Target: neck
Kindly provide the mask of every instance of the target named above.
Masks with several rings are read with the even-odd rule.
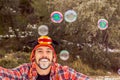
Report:
[[[36,69],[39,75],[46,75],[50,73],[51,66],[44,70],[39,68],[38,64],[36,67]]]

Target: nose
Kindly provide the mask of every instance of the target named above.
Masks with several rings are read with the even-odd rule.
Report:
[[[43,57],[47,57],[47,52],[45,50],[43,53]]]

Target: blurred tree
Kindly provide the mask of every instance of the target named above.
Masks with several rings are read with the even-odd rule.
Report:
[[[78,55],[79,55],[82,60],[83,61],[87,63],[94,68],[105,68],[110,69],[111,66],[116,68],[116,67],[112,65],[116,60],[114,60],[115,58],[111,59],[111,55],[109,51],[107,50],[110,48],[115,48],[119,49],[120,47],[120,25],[119,27],[120,21],[120,5],[119,0],[73,0],[46,0],[48,1],[42,0],[0,0],[0,34],[5,34],[10,33],[6,31],[8,31],[8,27],[12,27],[13,31],[13,34],[17,35],[15,39],[11,39],[11,49],[12,48],[17,48],[17,50],[21,50],[21,47],[31,39],[35,39],[39,36],[36,30],[37,29],[27,29],[28,24],[30,24],[33,28],[33,25],[37,25],[35,26],[37,27],[42,24],[45,24],[49,26],[49,33],[48,35],[52,37],[56,42],[57,44],[56,49],[59,54],[59,50],[65,49],[69,50],[70,54],[74,57],[74,61],[77,54]],[[72,9],[76,11],[78,16],[76,21],[72,23],[68,23],[65,21],[61,22],[63,23],[58,24],[51,22],[49,17],[51,12],[56,11],[60,11],[64,16],[65,11],[70,10],[68,9]],[[109,26],[106,30],[102,31],[98,29],[97,24],[98,20],[102,18],[104,18],[109,21]],[[32,32],[33,36],[27,36],[26,38],[22,38],[22,40],[19,36],[20,34],[25,35],[25,32],[20,32],[23,31],[27,31],[27,30]],[[7,47],[10,46],[6,43],[10,44],[10,38],[9,40],[5,40],[1,46],[5,46],[5,42],[7,46]],[[17,45],[17,47],[13,47],[13,43]],[[116,63],[117,68],[119,64]]]
[[[15,50],[21,50],[22,47],[30,38],[31,37],[34,39],[33,37],[37,37],[35,36],[38,35],[35,29],[32,29],[32,28],[37,26],[33,26],[34,24],[38,24],[39,22],[43,22],[42,20],[44,20],[45,22],[46,15],[47,17],[48,19],[49,14],[48,17],[47,15],[48,13],[47,9],[46,2],[41,0],[0,0],[0,31],[1,35],[8,35],[7,37],[15,36],[13,37],[16,39],[12,39],[6,38],[8,39],[10,40],[7,40],[3,41],[7,43],[9,42],[10,45],[8,46],[7,44],[8,49],[9,49],[11,44],[13,43],[11,42],[15,42],[15,43],[20,46],[13,47],[18,49]],[[27,29],[28,24],[30,24],[32,26],[31,29],[32,30]],[[30,36],[30,32],[33,35],[31,36]],[[29,37],[27,38],[21,38],[23,37]],[[4,47],[6,47],[5,45],[4,43]],[[11,48],[13,48],[12,45]],[[41,10],[40,12],[38,11]],[[44,14],[45,12],[46,14]],[[15,41],[12,41],[13,40]]]
[[[39,19],[39,23],[42,22],[48,22],[50,14],[48,10],[48,6],[46,1],[44,0],[32,0],[31,6],[32,5],[34,9],[34,11],[35,12],[34,15],[36,15]]]
[[[20,45],[15,47],[16,49],[17,47],[17,51],[19,49],[20,51],[20,46],[22,46],[22,43],[18,43],[20,42],[20,37],[19,33],[21,33],[18,31],[25,30],[25,26],[27,25],[27,21],[26,17],[22,15],[20,11],[22,8],[20,6],[20,1],[18,0],[0,0],[0,5],[2,5],[2,8],[0,10],[0,16],[1,14],[0,18],[0,22],[1,24],[0,23],[3,33],[5,33],[1,35],[9,35],[9,37],[11,36],[9,34],[16,36],[15,37],[14,42],[16,42],[16,44]],[[9,47],[7,43],[7,45],[8,49],[14,45],[10,46],[12,41],[11,40],[11,39],[7,40],[4,41],[8,43],[9,43]],[[6,44],[4,44],[3,48],[6,47]],[[9,28],[11,28],[11,31],[9,32]],[[15,30],[18,29],[20,30]]]
[[[113,64],[110,59],[110,52],[108,52],[108,48],[114,48],[119,49],[120,47],[120,25],[119,27],[120,21],[120,13],[119,15],[120,9],[120,4],[118,1],[120,0],[115,0],[115,2],[114,2],[111,0],[97,0],[99,1],[93,0],[90,1],[86,0],[75,0],[74,2],[71,0],[63,1],[59,0],[55,1],[51,1],[51,6],[54,6],[52,10],[56,10],[61,12],[64,14],[66,10],[72,9],[76,11],[78,15],[78,20],[72,23],[68,23],[64,21],[60,24],[50,24],[56,26],[61,26],[52,28],[51,34],[54,38],[59,40],[60,43],[62,48],[61,49],[66,48],[64,49],[69,49],[70,52],[73,56],[80,55],[82,60],[85,62],[87,61],[88,64],[92,65],[95,69],[98,68],[105,68],[109,69],[111,68],[111,64]],[[108,23],[109,28],[103,31],[99,30],[97,23],[99,19],[103,19],[101,18],[108,20],[109,24]],[[60,49],[59,46],[58,49]],[[106,52],[104,51],[105,49],[106,51]],[[94,61],[96,60],[97,62]],[[73,55],[75,54],[77,55]]]

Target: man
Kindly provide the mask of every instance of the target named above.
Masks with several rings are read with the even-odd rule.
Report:
[[[31,63],[27,63],[20,66],[16,68],[12,69],[8,69],[1,67],[0,68],[0,80],[91,80],[90,78],[85,75],[81,73],[79,73],[72,69],[66,66],[61,66],[60,64],[56,63],[56,54],[54,49],[52,45],[51,46],[52,42],[52,39],[50,37],[46,36],[40,36],[42,37],[38,38],[38,43],[34,48],[32,51],[30,59],[31,61]]]

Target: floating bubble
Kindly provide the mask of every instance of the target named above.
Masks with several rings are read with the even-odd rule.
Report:
[[[105,19],[99,19],[98,22],[98,27],[100,30],[104,30],[108,28],[108,21]]]
[[[68,22],[72,22],[76,21],[77,17],[77,13],[73,10],[69,10],[65,12],[64,17],[65,21]]]
[[[80,57],[81,56],[77,55],[76,58],[79,59]]]
[[[66,50],[62,50],[60,53],[60,59],[65,61],[69,59],[69,52]]]
[[[42,25],[38,27],[38,34],[42,36],[45,35],[49,34],[48,33],[48,27],[46,25]]]
[[[63,21],[63,17],[62,13],[58,11],[55,11],[51,13],[51,21],[55,23],[61,23]]]
[[[120,69],[118,69],[118,73],[120,76]]]

